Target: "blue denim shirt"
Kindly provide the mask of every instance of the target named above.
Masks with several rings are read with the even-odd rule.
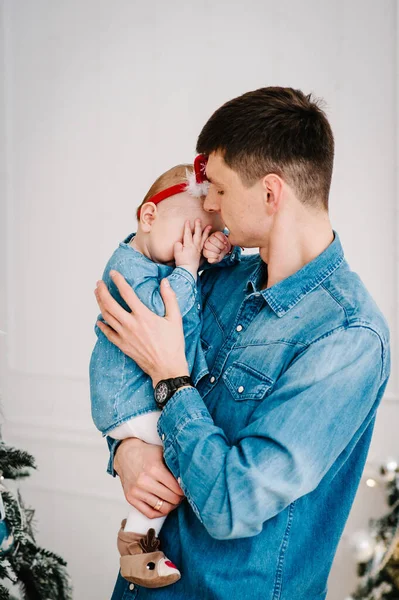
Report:
[[[195,281],[191,273],[182,267],[173,267],[154,262],[132,247],[130,243],[135,234],[131,233],[116,249],[108,261],[104,271],[103,278],[111,294],[126,310],[130,310],[120,295],[116,286],[110,276],[110,271],[115,270],[121,273],[143,303],[158,315],[164,316],[165,309],[160,290],[161,278],[167,278],[176,295],[183,320],[186,354],[190,373],[195,384],[209,371],[200,339],[202,318],[201,301],[201,282],[200,277]],[[96,325],[95,329],[97,340],[91,356],[89,371],[91,404],[93,421],[99,430],[105,435],[117,426],[131,418],[158,409],[154,399],[154,392],[151,379],[139,368],[137,364],[111,343]],[[234,248],[232,252],[216,265],[207,264],[206,268],[225,267],[238,263],[241,248]],[[100,314],[98,319],[104,321]]]
[[[258,255],[242,257],[240,264],[217,274],[211,270],[203,274],[203,338],[210,373],[193,388],[180,389],[166,405],[158,422],[158,431],[163,441],[165,462],[182,487],[187,499],[168,516],[160,533],[161,547],[182,573],[181,580],[166,588],[148,589],[136,585],[132,591],[119,576],[113,599],[195,600],[199,599],[323,600],[327,592],[327,581],[334,555],[360,480],[373,431],[376,411],[385,390],[390,370],[389,331],[385,320],[361,280],[346,262],[338,235],[326,250],[296,273],[263,291],[261,283],[267,279],[267,266]],[[112,459],[117,443],[109,439],[111,458],[108,468],[112,473]]]

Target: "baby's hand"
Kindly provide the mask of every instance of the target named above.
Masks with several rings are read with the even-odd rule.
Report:
[[[201,257],[201,253],[204,243],[208,236],[211,228],[209,225],[202,231],[201,219],[195,219],[194,233],[191,232],[190,221],[185,222],[183,237],[183,242],[176,242],[174,246],[174,254],[176,267],[182,267],[189,271],[193,276],[196,279]]]
[[[226,235],[222,231],[217,231],[208,237],[204,244],[203,249],[203,254],[210,264],[218,263],[229,253],[231,249],[231,245]]]

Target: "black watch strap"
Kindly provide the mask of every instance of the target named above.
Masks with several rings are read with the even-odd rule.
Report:
[[[184,386],[189,385],[194,387],[194,384],[190,376],[180,376],[175,378],[171,378],[159,381],[154,390],[154,395],[157,406],[162,409],[177,390]]]
[[[171,379],[172,384],[175,388],[175,391],[184,385],[194,385],[191,376],[182,376],[175,378]]]

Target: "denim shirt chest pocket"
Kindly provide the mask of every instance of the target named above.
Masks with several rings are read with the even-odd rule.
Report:
[[[202,350],[206,356],[211,346],[210,345],[207,341],[202,338],[201,339],[201,344]]]
[[[234,400],[238,402],[243,401],[260,401],[270,392],[274,382],[271,378],[248,365],[241,362],[236,362],[228,367],[223,374],[222,378]]]

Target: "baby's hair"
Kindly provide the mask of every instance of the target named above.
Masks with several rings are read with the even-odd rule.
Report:
[[[172,186],[187,182],[187,171],[190,175],[194,170],[193,164],[180,164],[173,167],[158,177],[148,191],[139,207],[140,208],[156,194]]]

